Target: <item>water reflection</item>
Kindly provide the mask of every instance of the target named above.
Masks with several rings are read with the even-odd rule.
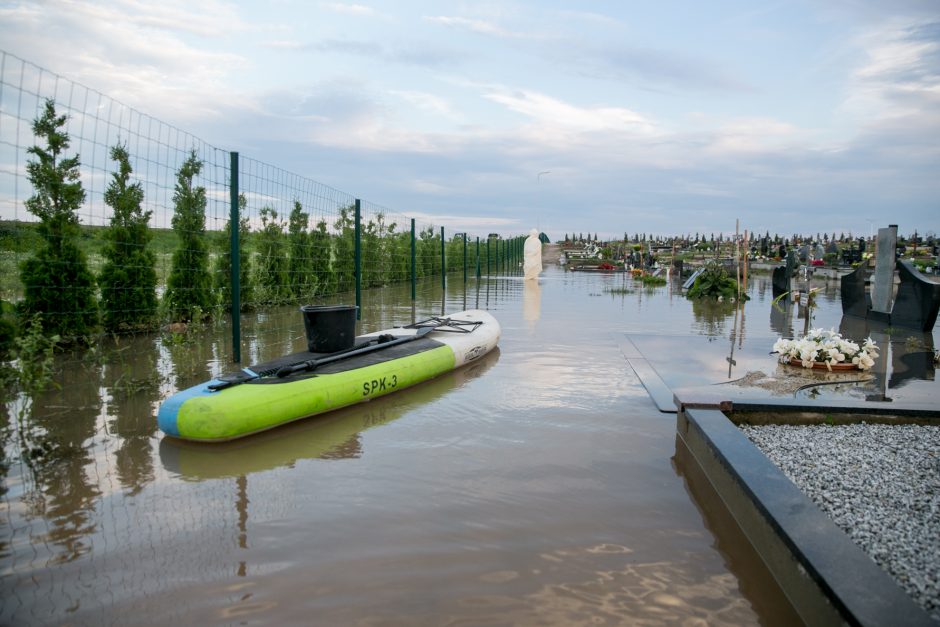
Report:
[[[702,298],[703,299],[691,299],[691,304],[694,321],[693,329],[702,334],[716,336],[721,336],[725,334],[729,323],[735,314],[737,308],[735,303],[730,301],[720,301]]]
[[[120,437],[120,443],[115,454],[115,469],[118,480],[129,495],[136,495],[149,483],[154,480],[153,458],[150,441],[156,431],[153,415],[160,401],[162,378],[160,374],[158,340],[151,336],[115,340],[109,365],[104,368],[103,385],[108,391],[109,430]]]
[[[62,370],[57,377],[53,388],[30,399],[23,399],[16,410],[26,412],[26,419],[21,425],[21,435],[31,442],[23,442],[30,458],[28,465],[29,475],[21,486],[23,490],[22,499],[26,506],[25,518],[38,520],[41,541],[53,546],[50,563],[71,562],[92,549],[86,538],[97,530],[96,502],[101,492],[96,482],[92,481],[88,471],[93,462],[91,443],[97,432],[97,421],[101,408],[99,389],[101,367],[94,360],[76,361],[72,367]]]
[[[934,402],[936,392],[933,333],[906,329],[892,328],[884,323],[845,315],[839,323],[839,332],[845,337],[859,343],[870,336],[880,348],[880,355],[869,373],[874,380],[866,385],[843,389],[827,387],[811,388],[801,394],[812,398],[829,397],[842,393],[848,397],[877,402],[890,402],[894,400],[903,400],[925,403]]]
[[[793,323],[793,311],[796,307],[790,300],[785,297],[779,301],[771,303],[770,312],[770,328],[779,336],[785,338],[794,338]]]
[[[481,376],[496,364],[500,350],[496,348],[479,360],[457,370],[447,373],[397,394],[376,398],[369,402],[296,422],[249,437],[225,443],[209,444],[185,441],[173,438],[162,438],[159,448],[160,461],[167,470],[189,480],[199,480],[239,476],[291,465],[302,459],[345,459],[358,458],[363,454],[361,434],[368,430],[394,421],[418,405],[431,402]]]
[[[541,288],[537,280],[524,280],[523,307],[523,319],[528,323],[528,327],[530,331],[534,330],[536,324],[540,317],[541,303]]]
[[[672,462],[676,474],[683,479],[685,487],[701,515],[706,528],[714,539],[716,548],[723,557],[728,568],[736,577],[740,590],[752,605],[764,625],[799,625],[802,621],[768,570],[763,560],[743,532],[681,438],[677,436],[675,440],[675,452]]]

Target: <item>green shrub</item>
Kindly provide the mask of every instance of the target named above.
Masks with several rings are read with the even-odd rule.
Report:
[[[257,276],[256,283],[259,303],[268,304],[284,304],[289,299],[288,270],[287,259],[284,249],[283,224],[278,218],[276,210],[268,205],[261,209],[262,230],[257,234]]]
[[[332,237],[334,255],[332,265],[332,272],[334,283],[333,288],[339,292],[345,292],[353,290],[355,286],[355,207],[351,205],[340,209],[340,215],[334,224],[337,235]]]
[[[646,275],[642,275],[640,279],[644,286],[653,287],[666,285],[667,281],[664,277],[658,276]]]
[[[239,290],[240,310],[245,311],[251,308],[255,298],[253,274],[251,270],[251,257],[249,245],[250,225],[246,210],[247,200],[244,194],[240,194],[238,199],[239,207],[239,249],[238,253],[239,265]],[[221,300],[221,304],[226,310],[230,310],[232,302],[232,288],[231,221],[228,219],[216,239],[216,247],[219,253],[215,262],[214,284]]]
[[[173,254],[164,302],[164,306],[171,320],[175,322],[197,321],[213,310],[214,301],[208,264],[209,260],[205,232],[206,191],[203,186],[193,186],[193,180],[201,171],[203,164],[193,150],[178,172],[174,195],[175,208],[172,225],[179,238],[179,244]]]
[[[148,224],[153,211],[144,211],[141,206],[144,196],[140,183],[128,184],[132,170],[127,150],[120,145],[111,148],[111,158],[118,163],[118,171],[112,174],[112,180],[104,196],[105,201],[113,210],[110,226],[103,235],[105,242],[103,253],[105,261],[99,276],[104,328],[111,332],[120,332],[151,328],[155,324],[158,304],[156,292],[157,278],[155,268],[156,258],[149,246],[152,236]]]
[[[27,150],[36,160],[27,162],[27,173],[35,194],[25,201],[26,209],[41,220],[38,231],[43,240],[35,254],[21,265],[21,281],[24,287],[24,298],[19,305],[22,317],[38,320],[45,334],[61,336],[66,343],[87,337],[97,328],[98,308],[95,292],[95,279],[89,268],[85,255],[78,245],[79,223],[78,210],[86,198],[80,179],[78,156],[63,159],[62,154],[69,146],[70,138],[62,129],[67,116],[57,116],[53,100],[47,100],[42,115],[33,122],[33,133],[46,141],[44,147],[36,145]]]
[[[331,240],[327,230],[327,222],[322,219],[317,224],[315,229],[311,230],[309,240],[309,267],[315,283],[315,294],[319,295],[331,293],[335,290],[335,275],[330,271]]]
[[[304,212],[300,202],[295,200],[288,222],[288,231],[289,249],[287,273],[291,297],[298,299],[307,299],[315,294],[316,281],[310,270],[310,235],[308,231],[309,214]]]
[[[697,277],[693,285],[687,292],[687,297],[691,299],[709,298],[729,300],[737,297],[738,285],[736,280],[728,275],[727,271],[718,262],[710,261],[705,264],[703,272]],[[742,300],[748,300],[747,294],[742,293]]]

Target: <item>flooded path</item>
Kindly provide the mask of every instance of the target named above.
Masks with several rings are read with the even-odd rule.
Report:
[[[695,311],[674,286],[646,290],[621,275],[567,273],[549,266],[537,285],[512,277],[450,282],[444,303],[438,285],[424,284],[413,311],[408,289],[365,293],[361,331],[367,332],[447,311],[486,308],[503,324],[499,349],[480,362],[407,391],[222,446],[198,446],[163,438],[156,428],[155,411],[164,396],[230,368],[228,330],[224,325],[182,338],[150,337],[100,349],[101,356],[72,360],[59,385],[29,406],[7,404],[6,466],[0,514],[0,624],[260,623],[441,625],[446,624],[788,624],[794,617],[760,566],[740,548],[728,521],[707,512],[708,488],[688,482],[676,453],[675,416],[659,413],[619,352],[624,332],[728,340],[734,311]],[[293,307],[243,321],[245,365],[298,349],[304,344],[301,317]],[[59,455],[32,468],[17,459],[16,422],[38,424],[58,434]],[[776,331],[768,327],[769,279],[752,285],[748,332],[769,348]],[[838,325],[838,294],[823,294],[817,325]]]

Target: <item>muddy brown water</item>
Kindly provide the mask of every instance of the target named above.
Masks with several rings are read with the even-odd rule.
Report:
[[[396,624],[409,625],[504,624],[792,624],[794,615],[766,572],[676,449],[674,416],[658,412],[619,351],[622,334],[695,338],[724,345],[730,336],[756,338],[757,353],[767,352],[777,332],[770,310],[769,279],[755,278],[746,323],[733,321],[733,307],[693,308],[674,285],[646,290],[623,275],[570,273],[548,266],[537,285],[515,276],[449,281],[445,299],[437,283],[423,283],[414,305],[407,287],[367,292],[360,331],[366,332],[445,312],[477,307],[487,309],[503,324],[499,349],[482,361],[406,391],[221,446],[198,446],[163,437],[156,427],[155,411],[166,395],[232,368],[228,326],[189,330],[189,334],[106,342],[87,355],[66,357],[57,390],[7,403],[0,525],[0,622],[7,624]],[[295,306],[244,317],[244,365],[302,348],[304,328]],[[22,433],[51,433],[57,452],[30,465],[22,460]],[[838,293],[829,288],[821,295],[816,324],[839,325]],[[682,361],[683,343],[662,344]]]

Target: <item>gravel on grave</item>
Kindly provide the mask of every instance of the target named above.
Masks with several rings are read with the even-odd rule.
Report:
[[[940,426],[866,424],[845,425],[741,425],[742,432],[855,542],[904,588],[912,598],[928,611],[934,620],[940,621]]]

